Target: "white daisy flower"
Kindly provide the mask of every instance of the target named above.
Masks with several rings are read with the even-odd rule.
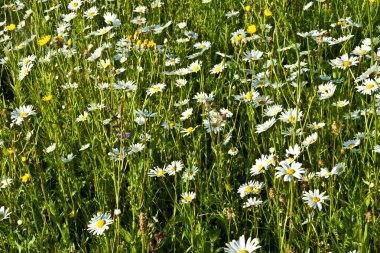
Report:
[[[320,211],[322,208],[322,204],[326,204],[326,205],[328,204],[324,202],[328,200],[329,200],[329,196],[325,196],[325,192],[320,193],[318,188],[317,190],[306,192],[303,195],[303,199],[309,206],[313,208],[318,208]]]
[[[113,220],[111,219],[111,215],[106,213],[106,214],[97,213],[97,214],[93,216],[94,217],[90,220],[90,224],[88,225],[88,229],[90,233],[92,233],[96,235],[101,235],[105,232],[104,231],[109,229],[109,225],[113,223]]]

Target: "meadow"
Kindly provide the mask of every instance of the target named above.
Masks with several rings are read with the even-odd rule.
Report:
[[[216,252],[239,253],[265,252],[310,253],[316,252],[355,253],[380,252],[380,161],[380,118],[380,17],[378,0],[271,0],[141,0],[137,1],[111,0],[1,0],[0,8],[0,252],[153,252]]]

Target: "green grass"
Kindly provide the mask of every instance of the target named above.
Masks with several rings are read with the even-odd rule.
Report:
[[[242,236],[256,238],[261,246],[256,252],[375,252],[380,248],[379,205],[379,128],[379,69],[363,78],[374,85],[365,87],[357,79],[367,70],[379,63],[379,3],[368,1],[313,1],[313,5],[303,10],[308,1],[200,1],[162,1],[162,7],[153,8],[150,1],[107,1],[83,2],[77,11],[69,11],[70,1],[25,1],[23,9],[6,2],[0,13],[0,76],[0,159],[1,163],[0,219],[0,251],[6,252],[239,252],[225,250],[226,245]],[[297,145],[302,149],[292,165],[299,163],[308,178],[284,180],[284,176],[276,176],[283,163],[293,161],[286,151]],[[321,210],[309,206],[303,199],[305,192],[317,190],[330,198],[315,200],[322,202]],[[274,103],[282,107],[282,112],[273,115],[277,122],[263,132],[257,131],[260,125],[273,117],[264,115]],[[98,213],[111,216],[98,218],[107,222],[97,236],[89,230],[90,220]],[[240,194],[239,187],[252,181],[265,184],[257,194]],[[121,25],[106,24],[103,15],[107,12],[117,15]],[[30,55],[35,56],[28,74],[20,76],[21,69],[29,64],[21,60]],[[268,166],[256,174],[251,172],[262,157]],[[370,48],[359,56],[353,54],[354,49],[366,42]],[[172,161],[181,161],[183,168],[169,175]],[[186,168],[199,168],[193,179],[185,180]],[[257,29],[253,35],[236,36],[253,24]],[[243,207],[251,196],[263,202],[257,206]],[[85,12],[95,5],[99,12],[91,19],[86,18]],[[150,177],[153,168],[167,169],[162,177]],[[246,59],[251,50],[263,52],[261,59]],[[330,82],[336,87],[329,95],[324,94],[322,86]],[[205,41],[212,44],[202,52],[193,45]],[[210,73],[214,66],[223,62],[224,69],[218,74]],[[336,67],[332,62],[345,54],[356,59],[342,60]],[[184,204],[183,193],[195,193],[195,198]],[[353,34],[349,39],[331,45],[327,42]],[[139,25],[131,23],[138,16],[145,18],[147,23]],[[305,139],[316,132],[319,136],[307,146]],[[298,34],[313,31],[321,32],[316,36],[303,37]],[[99,36],[94,34],[108,25],[113,28]],[[197,61],[200,65],[199,70],[191,72],[190,65]],[[133,12],[137,6],[146,6],[146,13]],[[174,67],[165,63],[172,58],[180,58]],[[340,108],[332,104],[344,100],[350,103]],[[343,173],[332,169],[341,163],[345,165]],[[63,16],[75,12],[76,16],[70,22]],[[343,144],[350,140],[361,140],[351,147]],[[152,25],[161,25],[144,32],[138,30]],[[101,104],[99,108],[89,110],[90,103]],[[240,12],[228,18],[225,14],[232,10]],[[295,110],[292,116],[283,116],[286,110]],[[187,118],[182,113],[193,108],[192,114]],[[308,127],[314,123],[325,123],[319,128]],[[185,68],[189,73],[182,75],[175,71]],[[181,88],[178,79],[184,79],[188,82]],[[51,36],[44,45],[41,40],[44,36]],[[158,83],[165,84],[164,88],[153,89]],[[370,94],[358,92],[359,85]],[[210,121],[214,131],[208,131],[207,125]],[[178,27],[180,22],[186,22],[186,28]],[[20,106],[33,106],[32,112]],[[325,81],[321,75],[328,75],[331,79]],[[7,211],[9,215],[3,219],[1,213]],[[268,96],[260,102],[258,95]],[[101,51],[100,57],[94,57],[96,51]],[[64,162],[70,153],[74,157]],[[49,11],[56,4],[61,6]]]

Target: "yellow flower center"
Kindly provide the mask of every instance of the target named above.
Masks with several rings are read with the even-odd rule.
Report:
[[[318,203],[320,200],[320,198],[318,197],[313,197],[312,200],[314,203]]]
[[[188,133],[191,133],[193,131],[193,127],[190,127],[186,129],[187,134]]]
[[[238,251],[236,252],[238,253],[250,253],[246,250],[240,250]]]
[[[372,84],[368,84],[364,87],[367,89],[371,89],[376,85]]]
[[[219,72],[223,69],[219,66],[218,66],[215,68],[215,72]]]
[[[0,216],[0,220],[2,220],[5,216],[5,215],[1,213]]]
[[[164,170],[160,169],[162,170],[160,170],[157,172],[157,176],[163,176],[164,174]]]
[[[154,92],[158,92],[160,89],[160,87],[155,87],[153,88]]]
[[[238,34],[235,38],[236,41],[241,41],[243,37],[243,36],[239,34],[239,36]]]
[[[351,149],[355,147],[355,144],[351,143],[350,145],[349,143],[349,148]]]
[[[343,61],[343,66],[345,67],[349,67],[351,65],[351,61],[347,60],[345,61]]]
[[[28,113],[26,112],[22,112],[22,114],[21,112],[19,116],[23,118],[28,116]]]
[[[367,51],[362,49],[362,51],[361,49],[359,53],[362,54],[360,55],[366,54]]]
[[[95,12],[90,12],[89,15],[91,17],[95,15]]]
[[[95,224],[96,228],[102,228],[106,223],[106,221],[104,220],[98,220]]]
[[[289,116],[288,118],[288,122],[293,122],[294,121],[294,117],[293,116]]]
[[[253,191],[253,192],[257,194],[258,193],[260,193],[261,189],[257,187],[258,188],[254,188]]]
[[[189,196],[185,196],[187,197],[184,197],[184,200],[187,202],[191,201],[193,199]]]
[[[249,93],[247,94],[243,97],[247,100],[251,100],[253,96],[251,96],[253,95]]]
[[[77,7],[79,5],[76,1],[74,4],[73,2],[73,7]]]
[[[87,116],[84,115],[80,117],[81,122],[82,121],[86,120]]]
[[[218,122],[212,122],[211,125],[213,127],[217,127],[218,126]]]
[[[202,43],[199,47],[200,49],[204,49],[206,46],[203,44]]]
[[[124,157],[124,154],[121,153],[117,155],[117,159],[118,157],[119,159]]]
[[[292,175],[295,173],[295,170],[291,168],[289,169],[287,169],[286,172],[287,174]]]
[[[260,100],[257,102],[261,105],[264,105],[268,102],[265,100]]]
[[[168,124],[170,127],[174,127],[176,124],[176,123],[172,121],[173,122],[169,122]]]
[[[199,66],[194,66],[192,69],[193,72],[197,72],[200,68]]]
[[[253,191],[253,187],[252,186],[248,186],[245,188],[245,192],[252,192]]]

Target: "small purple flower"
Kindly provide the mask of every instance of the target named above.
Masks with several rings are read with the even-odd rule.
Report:
[[[127,132],[123,135],[119,132],[116,132],[117,136],[117,138],[121,139],[120,138],[126,139],[130,137],[131,135],[131,133]]]

